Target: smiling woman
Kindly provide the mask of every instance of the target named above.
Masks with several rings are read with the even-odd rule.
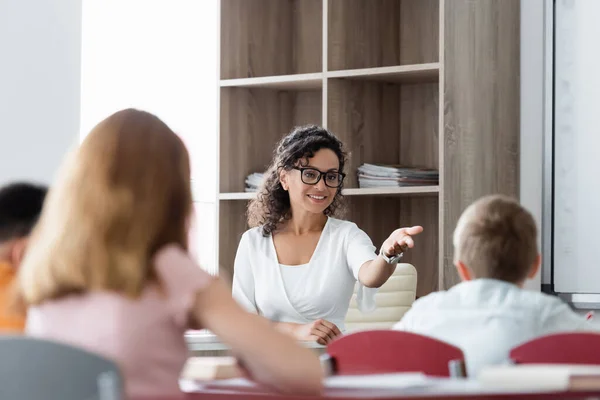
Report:
[[[395,230],[384,243],[378,257],[371,239],[356,224],[335,218],[340,211],[346,154],[340,140],[327,130],[313,125],[296,128],[279,142],[263,184],[255,200],[249,204],[248,221],[253,228],[244,233],[238,248],[234,266],[233,297],[248,310],[262,315],[274,322],[278,328],[301,340],[308,340],[326,344],[344,331],[344,321],[356,281],[360,282],[357,299],[360,311],[367,312],[375,308],[374,296],[377,288],[387,281],[406,248],[415,246],[411,236],[422,232],[421,226]]]

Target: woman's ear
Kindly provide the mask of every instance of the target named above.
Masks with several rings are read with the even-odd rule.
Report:
[[[286,170],[282,168],[279,173],[279,179],[282,186],[285,191],[288,191],[289,186],[288,181],[289,177],[287,172]]]

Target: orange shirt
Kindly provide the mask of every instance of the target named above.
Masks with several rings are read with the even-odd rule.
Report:
[[[12,331],[13,332],[23,332],[25,325],[25,318],[9,310],[10,298],[12,290],[12,285],[14,284],[16,277],[16,269],[10,264],[6,262],[0,262],[0,332]]]

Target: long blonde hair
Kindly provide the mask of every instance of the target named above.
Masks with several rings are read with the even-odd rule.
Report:
[[[127,109],[115,113],[98,124],[75,152],[68,157],[61,169],[56,183],[50,192],[38,224],[34,230],[19,275],[19,289],[24,305],[33,305],[72,294],[90,291],[112,291],[137,298],[148,283],[155,280],[151,260],[156,251],[168,243],[175,243],[187,250],[187,232],[192,203],[191,197],[189,156],[181,139],[164,123],[154,115],[139,110]]]

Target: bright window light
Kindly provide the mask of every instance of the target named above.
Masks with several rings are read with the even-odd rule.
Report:
[[[196,215],[191,246],[193,253],[197,255],[204,268],[216,272],[215,259],[216,255],[215,242],[217,183],[218,59],[218,0],[84,0],[82,20],[82,81],[81,104],[81,139],[101,120],[118,110],[131,107],[151,112],[163,119],[186,143],[191,157]]]

